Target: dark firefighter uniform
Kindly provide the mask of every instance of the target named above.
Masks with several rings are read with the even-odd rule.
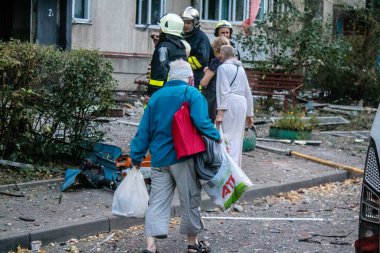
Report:
[[[159,41],[155,48],[152,59],[151,64],[151,70],[148,88],[148,93],[150,97],[154,92],[163,87],[163,86],[167,81],[169,70],[169,63],[178,59],[182,59],[186,61],[187,58],[186,53],[186,49],[184,45],[181,41],[180,37],[174,35],[161,32]]]
[[[200,81],[204,75],[204,68],[208,66],[210,55],[212,55],[211,50],[210,42],[206,34],[197,27],[195,27],[192,31],[184,34],[184,39],[189,43],[191,47],[190,56],[188,57],[188,61],[193,69],[194,77],[194,81],[195,87],[200,88]]]

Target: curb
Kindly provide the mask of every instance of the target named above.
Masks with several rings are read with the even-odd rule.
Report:
[[[98,232],[109,232],[114,229],[125,229],[135,225],[139,225],[144,224],[144,218],[129,218],[110,215],[112,216],[105,216],[79,221],[75,223],[61,226],[57,226],[35,231],[13,233],[0,238],[0,252],[6,252],[10,250],[15,250],[18,245],[24,248],[29,248],[31,241],[40,240],[44,244],[52,242],[60,242],[77,237],[83,237],[90,234],[94,234]],[[257,198],[278,194],[282,192],[287,192],[303,188],[307,188],[331,182],[340,182],[352,177],[352,174],[346,171],[335,171],[319,177],[303,180],[298,180],[290,182],[253,187],[243,195],[242,200],[248,201]],[[210,198],[202,200],[201,205],[202,209],[208,209],[215,208]],[[177,205],[172,207],[171,216],[179,216],[181,208]],[[28,186],[38,184],[38,181],[17,185],[20,186]],[[44,184],[53,183],[62,179],[50,180],[43,181]],[[14,187],[14,185],[6,185],[9,187]],[[1,189],[6,189],[4,185]]]
[[[15,187],[19,187],[20,188],[34,186],[51,184],[59,182],[62,182],[66,179],[62,178],[57,178],[59,179],[40,180],[33,181],[22,183],[13,184],[1,185],[0,187],[0,191],[7,190]]]
[[[139,225],[144,223],[144,218],[127,218],[115,216],[102,216],[100,217],[79,221],[75,223],[53,227],[27,232],[13,233],[0,238],[0,252],[14,251],[18,245],[24,248],[29,248],[32,241],[39,240],[44,244],[57,241],[60,242],[73,238],[77,238],[100,232],[109,232],[115,229],[125,229],[135,225]]]

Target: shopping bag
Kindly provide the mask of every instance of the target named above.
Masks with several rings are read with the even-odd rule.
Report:
[[[194,125],[191,119],[190,114],[189,102],[183,102],[179,110],[175,114],[173,118],[172,127],[172,131],[174,146],[176,153],[176,158],[178,159],[198,153],[205,151],[206,149],[205,145],[202,139],[200,134]]]
[[[147,191],[142,173],[137,169],[133,168],[126,176],[120,184],[114,193],[112,207],[112,213],[116,215],[128,217],[136,217],[140,218],[144,217],[147,209],[148,205],[149,196]]]
[[[244,134],[243,145],[242,151],[244,152],[247,152],[255,150],[256,146],[256,132],[250,128],[246,129],[246,130]]]
[[[240,168],[227,153],[226,149],[222,148],[223,156],[223,161],[221,166],[218,172],[214,178],[204,184],[203,188],[213,201],[214,204],[219,207],[223,211],[229,208],[238,201],[247,189],[249,187],[253,185],[251,181]]]

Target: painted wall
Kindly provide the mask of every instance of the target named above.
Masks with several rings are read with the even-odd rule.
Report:
[[[91,19],[91,23],[73,23],[72,30],[72,48],[80,48],[97,49],[112,61],[114,68],[114,76],[119,82],[119,89],[135,90],[138,86],[134,84],[134,79],[140,75],[147,72],[151,57],[154,50],[154,45],[150,38],[151,33],[158,30],[158,26],[150,27],[145,30],[143,28],[135,26],[136,4],[136,0],[113,0],[112,2],[101,0],[92,0]],[[357,4],[360,6],[365,6],[365,0],[324,0],[323,16],[326,21],[331,20],[333,12],[333,8],[334,4]],[[166,12],[173,12],[180,15],[184,8],[190,5],[191,0],[166,0]],[[216,22],[202,22],[202,30],[206,32],[212,42],[214,38],[213,32]],[[303,8],[304,0],[292,0],[299,8]],[[234,26],[234,32],[235,36],[241,30],[241,26]]]
[[[364,0],[335,0],[334,3],[335,4],[345,6],[350,6],[358,8],[364,8],[366,4],[366,1]]]
[[[98,0],[92,0],[91,19],[91,23],[73,23],[72,30],[72,48],[79,48],[97,49],[112,61],[114,68],[114,77],[119,81],[119,89],[135,90],[137,86],[133,83],[135,78],[147,71],[154,49],[154,45],[150,37],[151,33],[158,30],[158,26],[150,27],[145,30],[142,28],[135,26],[136,1],[132,0],[113,0],[111,5],[110,1]],[[174,12],[178,14],[187,6],[190,4],[190,1],[183,1],[167,0],[167,12]]]
[[[359,8],[364,8],[367,1],[363,0],[324,0],[323,17],[324,22],[330,23],[333,24],[334,12],[334,6],[349,6]],[[330,25],[331,29],[330,35],[331,34],[333,30],[333,29],[332,25],[331,27]]]

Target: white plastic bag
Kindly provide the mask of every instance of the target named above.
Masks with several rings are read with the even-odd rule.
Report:
[[[235,203],[237,202],[247,189],[249,187],[254,185],[251,181],[229,155],[226,149],[225,143],[222,143],[223,161],[221,166],[217,174],[209,181],[203,185],[204,191],[210,196],[216,206],[217,205],[223,211],[231,207]],[[220,129],[221,134],[223,139],[225,137]]]
[[[112,212],[113,214],[121,216],[143,218],[147,209],[148,205],[149,196],[145,184],[143,176],[141,172],[134,167],[126,176],[116,190],[113,197]]]

